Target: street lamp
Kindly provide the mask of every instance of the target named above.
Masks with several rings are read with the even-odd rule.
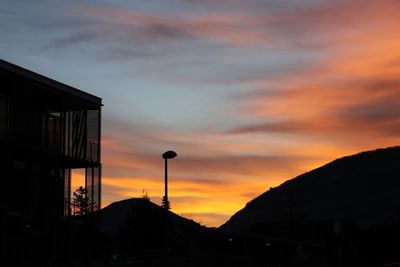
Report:
[[[165,193],[163,201],[164,201],[163,206],[165,209],[169,209],[170,207],[168,197],[168,159],[172,159],[176,157],[177,155],[177,153],[173,151],[170,150],[162,154],[162,157],[165,161]]]

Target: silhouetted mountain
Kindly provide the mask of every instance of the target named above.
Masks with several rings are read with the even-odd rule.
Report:
[[[191,220],[182,217],[164,209],[148,200],[141,198],[132,198],[125,200],[115,202],[100,210],[97,215],[99,220],[98,229],[103,232],[116,242],[125,247],[152,248],[161,248],[165,246],[166,238],[166,229],[168,236],[169,244],[174,247],[178,247],[193,242],[202,233],[207,230],[207,228]]]
[[[344,157],[285,182],[279,186],[271,189],[248,203],[245,207],[229,219],[225,224],[220,227],[221,231],[242,233],[251,232],[260,225],[275,225],[274,230],[285,224],[289,227],[294,228],[304,222],[341,221],[351,222],[356,227],[362,229],[400,222],[400,147],[391,147]]]

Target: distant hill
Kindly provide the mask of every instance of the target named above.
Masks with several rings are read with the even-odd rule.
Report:
[[[178,245],[191,242],[195,239],[202,233],[207,230],[207,228],[191,220],[182,217],[170,211],[166,211],[159,206],[143,198],[132,198],[125,200],[115,202],[104,208],[99,211],[96,216],[98,221],[98,229],[116,242],[118,242],[126,246],[146,248],[155,248],[164,246],[166,226],[168,220],[168,233],[171,244]]]
[[[283,223],[298,224],[307,221],[333,221],[337,220],[350,221],[358,227],[363,228],[400,222],[400,147],[391,147],[344,157],[285,182],[276,188],[272,188],[248,203],[245,207],[234,215],[223,225],[218,229],[227,232],[247,233],[258,224],[270,225]]]

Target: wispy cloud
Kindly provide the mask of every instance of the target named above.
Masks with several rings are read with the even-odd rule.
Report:
[[[313,58],[308,67],[303,67],[301,71],[288,74],[280,79],[274,81],[270,79],[256,81],[260,89],[248,94],[247,107],[243,111],[249,116],[255,116],[261,120],[257,123],[247,124],[232,130],[232,133],[288,133],[300,135],[318,135],[330,138],[339,138],[342,143],[344,136],[362,133],[368,138],[387,137],[394,141],[399,129],[399,110],[396,103],[400,97],[400,85],[398,77],[400,72],[399,57],[400,38],[394,34],[400,23],[393,18],[400,8],[396,1],[367,2],[371,4],[360,10],[358,1],[346,2],[339,1],[302,10],[294,16],[289,16],[288,20],[294,22],[293,25],[302,36],[315,35],[311,42],[327,42],[327,46],[320,47],[323,56]]]

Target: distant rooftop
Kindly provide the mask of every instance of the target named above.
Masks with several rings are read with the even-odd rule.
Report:
[[[49,78],[34,72],[21,67],[0,59],[0,72],[10,73],[21,76],[27,79],[33,80],[36,82],[60,92],[67,93],[86,100],[96,105],[102,105],[102,99],[98,97],[83,91]]]

